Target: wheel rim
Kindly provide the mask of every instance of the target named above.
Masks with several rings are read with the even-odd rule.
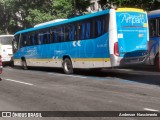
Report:
[[[68,74],[72,74],[73,73],[73,69],[71,60],[67,58],[66,57],[63,61],[63,67],[64,73]]]
[[[64,65],[65,70],[68,72],[71,70],[71,66],[69,62],[65,62]]]

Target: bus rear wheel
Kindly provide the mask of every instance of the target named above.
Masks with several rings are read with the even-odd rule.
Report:
[[[73,72],[73,68],[71,60],[69,58],[65,58],[63,61],[63,67],[64,73],[68,74],[72,74]]]
[[[159,55],[157,55],[155,61],[155,66],[156,70],[160,72],[160,60]]]
[[[27,65],[26,60],[22,60],[21,63],[22,61],[21,65],[22,63],[22,69],[27,70],[28,69]]]

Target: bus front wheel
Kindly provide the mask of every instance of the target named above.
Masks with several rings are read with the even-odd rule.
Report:
[[[73,68],[71,60],[67,58],[66,57],[63,61],[63,69],[66,74],[72,74],[73,72]]]
[[[22,60],[22,69],[27,70],[28,69],[27,65],[26,60]]]
[[[158,54],[155,59],[155,66],[157,71],[160,71],[160,59]]]

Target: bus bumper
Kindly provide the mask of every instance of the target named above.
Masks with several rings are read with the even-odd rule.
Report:
[[[141,64],[145,64],[145,62],[148,57],[148,55],[137,57],[128,57],[124,58],[113,55],[109,55],[111,56],[111,66],[114,67],[125,66],[130,65]]]

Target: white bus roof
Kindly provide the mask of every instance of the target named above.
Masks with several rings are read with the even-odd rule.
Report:
[[[154,11],[150,11],[147,13],[151,15],[152,14],[159,14],[160,12],[160,10],[152,10]]]
[[[65,20],[68,20],[66,19],[57,19],[50,21],[38,24],[33,27],[37,27],[42,26],[44,25],[53,23],[58,22]]]
[[[13,37],[15,35],[0,35],[0,37]]]

